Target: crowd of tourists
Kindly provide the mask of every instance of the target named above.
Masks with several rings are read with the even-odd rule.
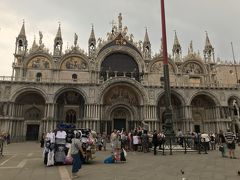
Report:
[[[87,138],[91,138],[94,142],[94,146],[97,151],[106,151],[107,149],[106,145],[110,142],[111,152],[110,156],[105,159],[104,163],[126,162],[126,156],[128,151],[140,152],[147,153],[153,150],[153,154],[156,155],[158,150],[163,150],[168,142],[169,140],[164,133],[160,131],[156,131],[150,132],[140,126],[130,131],[118,130],[114,129],[109,136],[105,133],[95,133],[93,137],[91,133],[88,134]],[[239,143],[239,139],[238,134],[236,135],[228,129],[226,132],[221,131],[218,133],[209,132],[211,133],[202,133],[190,132],[184,133],[179,129],[175,135],[172,140],[173,146],[177,146],[182,149],[187,148],[194,150],[202,151],[206,153],[210,150],[217,150],[221,151],[222,157],[229,157],[234,159],[236,158],[235,153],[236,143]],[[64,153],[65,158],[61,157],[62,161],[69,161],[67,158],[71,157],[72,171],[72,177],[77,177],[77,172],[81,167],[83,160],[87,155],[83,145],[85,141],[81,131],[74,131],[73,134],[68,131],[64,133],[60,130],[56,132],[51,132],[43,135],[43,143],[41,141],[41,146],[44,144],[44,152],[48,153],[47,161],[52,158],[51,151],[52,147],[55,151],[55,156],[59,153],[59,147],[61,147],[64,139],[65,146],[68,151]],[[229,156],[227,156],[227,151],[229,152]],[[55,146],[51,147],[54,142]],[[54,157],[56,162],[57,157]],[[49,146],[46,147],[47,142]],[[48,161],[46,164],[49,165]],[[45,155],[46,160],[46,154]]]

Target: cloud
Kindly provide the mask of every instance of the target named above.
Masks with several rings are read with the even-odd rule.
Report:
[[[27,37],[30,49],[34,36],[38,39],[38,31],[41,30],[44,36],[43,41],[48,48],[52,51],[54,38],[56,34],[59,20],[61,22],[62,32],[64,43],[64,48],[73,44],[73,36],[76,32],[79,37],[79,43],[81,48],[86,50],[92,22],[94,25],[96,37],[106,37],[106,33],[111,30],[110,20],[117,20],[118,13],[122,11],[123,19],[123,25],[128,26],[129,32],[133,34],[136,41],[143,40],[145,32],[145,27],[148,27],[149,37],[152,44],[152,48],[154,52],[158,52],[160,47],[161,32],[160,1],[152,0],[100,0],[91,0],[85,1],[73,0],[69,1],[63,0],[43,0],[39,1],[23,0],[2,0],[0,3],[0,61],[2,65],[0,68],[1,75],[11,75],[11,65],[13,61],[13,54],[15,46],[15,38],[19,33],[22,23],[22,19],[25,19]],[[240,37],[239,33],[240,25],[236,20],[240,15],[239,9],[240,5],[240,0],[200,0],[165,0],[165,4],[167,28],[168,50],[170,53],[173,43],[174,34],[173,30],[176,30],[184,53],[186,55],[189,42],[193,40],[194,49],[203,51],[205,40],[205,32],[207,29],[211,41],[215,49],[215,54],[223,59],[232,59],[230,41],[234,42],[236,58],[239,59],[240,55]]]

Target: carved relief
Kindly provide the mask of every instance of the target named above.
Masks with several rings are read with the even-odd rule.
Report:
[[[128,103],[132,105],[136,105],[138,104],[138,100],[136,95],[134,91],[129,88],[124,86],[117,86],[108,91],[107,94],[105,101],[105,105],[106,104],[110,105],[119,102],[123,102]]]
[[[50,62],[46,57],[40,56],[38,57],[36,57],[30,60],[27,66],[28,68],[43,69],[47,69],[51,68],[50,66]]]
[[[90,88],[89,91],[89,97],[94,98],[95,96],[95,89]]]
[[[183,73],[188,74],[203,74],[203,71],[200,65],[196,63],[191,62],[191,63],[186,64],[183,68],[182,71]]]
[[[150,71],[151,72],[163,72],[163,61],[159,61],[157,62],[156,62],[151,66]],[[174,73],[174,72],[173,68],[171,64],[169,64],[169,71],[170,73]]]
[[[11,92],[11,86],[6,86],[5,88],[5,92],[4,95],[5,93],[5,98],[9,97]]]
[[[149,90],[149,97],[150,99],[154,99],[155,97],[154,90]]]
[[[61,69],[69,69],[86,70],[87,68],[87,63],[82,59],[78,57],[69,57],[71,58],[67,58],[63,63],[61,67]]]

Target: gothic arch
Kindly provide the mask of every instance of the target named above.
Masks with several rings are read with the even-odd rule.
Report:
[[[99,72],[101,69],[101,65],[105,58],[112,54],[116,53],[120,53],[128,55],[134,59],[134,60],[138,65],[139,72],[141,72],[145,70],[145,64],[142,58],[139,53],[134,50],[134,49],[124,46],[118,46],[114,45],[116,46],[111,46],[105,49],[101,52],[100,53],[97,57],[96,62],[96,68]]]

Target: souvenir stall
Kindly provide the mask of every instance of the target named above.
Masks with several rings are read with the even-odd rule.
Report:
[[[43,154],[44,160],[44,164],[48,166],[70,164],[72,164],[72,160],[70,150],[72,140],[77,132],[80,132],[81,136],[82,146],[86,154],[86,157],[82,159],[84,163],[88,162],[94,158],[93,154],[95,154],[96,150],[96,134],[95,132],[90,130],[91,129],[76,129],[75,125],[69,124],[58,124],[57,129],[53,131],[46,134],[45,139],[45,144]]]

